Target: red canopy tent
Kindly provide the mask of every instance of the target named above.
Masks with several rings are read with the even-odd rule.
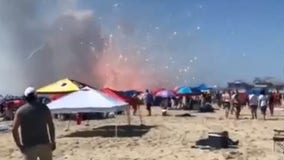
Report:
[[[139,109],[139,113],[140,121],[141,125],[143,123],[142,121],[142,117],[140,109],[139,105],[140,103],[135,99],[137,98],[134,98],[126,96],[122,93],[118,91],[108,88],[103,88],[105,89],[101,89],[101,91],[113,97],[114,98],[125,102],[132,106],[134,110],[135,110]],[[130,123],[130,111],[129,109],[127,114],[129,115],[128,117],[129,125]],[[139,108],[137,108],[138,106]]]
[[[108,88],[105,88],[100,90],[105,93],[118,100],[120,100],[126,102],[130,104],[131,102],[131,98],[128,97],[124,95],[118,91]]]

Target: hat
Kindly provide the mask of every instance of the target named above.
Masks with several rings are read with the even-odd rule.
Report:
[[[31,87],[27,87],[29,88],[26,88],[24,92],[24,96],[26,97],[32,94],[35,94],[36,90],[35,92],[35,88]]]

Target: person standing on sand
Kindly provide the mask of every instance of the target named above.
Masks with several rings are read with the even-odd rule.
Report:
[[[238,91],[236,91],[232,96],[232,101],[233,105],[232,109],[235,109],[235,113],[236,119],[239,119],[241,110],[240,97],[240,95]]]
[[[18,109],[15,115],[13,127],[12,131],[14,140],[17,146],[24,155],[25,160],[37,160],[38,157],[41,160],[52,160],[52,151],[56,149],[55,136],[55,131],[50,110],[46,105],[38,101],[37,95],[35,89],[32,87],[28,87],[24,92],[24,97],[27,103]],[[20,127],[20,133],[18,132]]]
[[[261,112],[263,115],[264,121],[266,118],[266,112],[268,104],[268,99],[266,95],[264,90],[262,90],[259,97],[258,98],[258,105],[260,108]]]
[[[229,114],[231,106],[231,96],[229,92],[225,92],[222,96],[223,107],[225,111],[225,117],[228,118],[229,118]]]
[[[249,106],[251,110],[252,119],[257,119],[257,111],[258,101],[258,97],[253,93],[252,92],[249,96]]]
[[[150,93],[148,89],[146,89],[146,91],[145,95],[144,100],[146,107],[146,108],[148,112],[148,116],[151,116],[151,108],[153,104],[153,100],[154,102],[152,94]]]

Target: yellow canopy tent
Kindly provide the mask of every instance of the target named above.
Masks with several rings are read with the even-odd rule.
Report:
[[[80,89],[79,85],[78,85],[74,82],[72,82],[74,81],[67,78],[66,79],[62,79],[48,85],[42,87],[38,89],[37,88],[37,93],[45,94],[54,93],[65,93],[77,91]]]

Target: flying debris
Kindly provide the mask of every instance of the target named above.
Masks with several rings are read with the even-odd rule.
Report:
[[[127,62],[128,60],[127,56],[126,58],[125,56],[124,61]]]
[[[177,32],[173,32],[174,37],[176,34],[177,36]]]
[[[92,46],[90,47],[92,52],[95,52],[96,48],[95,50],[95,47]]]
[[[117,3],[116,2],[113,6],[114,8],[118,8],[119,4]]]
[[[201,29],[200,26],[197,26],[196,29],[199,30]]]
[[[45,46],[45,44],[43,44],[41,45],[32,52],[26,57],[26,60],[28,60],[32,58],[32,57],[38,53],[39,53],[39,51],[43,49]]]

